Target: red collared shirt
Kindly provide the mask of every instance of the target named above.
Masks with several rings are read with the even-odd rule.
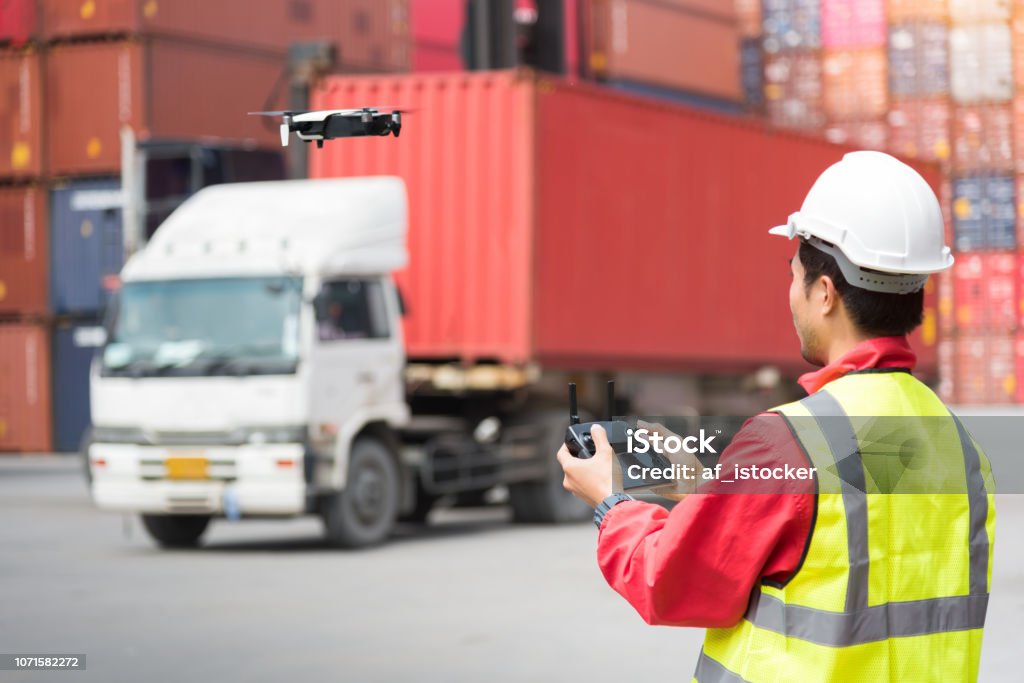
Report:
[[[812,528],[815,504],[812,481],[794,481],[779,493],[721,493],[713,491],[688,496],[669,512],[657,505],[638,501],[623,502],[610,509],[601,523],[597,551],[598,563],[608,583],[632,605],[649,624],[703,627],[730,627],[741,621],[753,588],[761,580],[784,582],[798,569]],[[719,458],[725,471],[734,463],[806,468],[810,464],[782,417],[767,412],[748,420]],[[872,368],[915,367],[916,357],[903,336],[865,340],[831,364],[799,378],[801,386],[811,394],[850,371]]]

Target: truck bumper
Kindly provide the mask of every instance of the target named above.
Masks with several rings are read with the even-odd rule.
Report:
[[[305,450],[302,444],[276,444],[227,447],[164,447],[123,444],[93,443],[89,448],[93,500],[99,508],[112,511],[165,514],[203,514],[233,516],[294,516],[305,513],[307,488],[303,473]],[[205,466],[184,476],[168,466],[168,459],[205,459]]]

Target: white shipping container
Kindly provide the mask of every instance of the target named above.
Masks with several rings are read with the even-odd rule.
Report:
[[[950,30],[951,66],[951,88],[954,100],[960,104],[1009,102],[1013,95],[1013,68],[1011,31],[1008,24],[979,24],[981,25],[956,26]]]
[[[1011,0],[950,0],[949,9],[951,18],[954,22],[961,23],[995,21],[1009,21],[1011,14]]]

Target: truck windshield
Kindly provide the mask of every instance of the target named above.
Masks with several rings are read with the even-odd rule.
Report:
[[[299,316],[301,300],[301,279],[292,277],[255,277],[153,281],[126,283],[123,287],[110,323],[111,334],[102,356],[102,370],[105,375],[144,376],[148,375],[279,374],[293,373],[297,367]]]

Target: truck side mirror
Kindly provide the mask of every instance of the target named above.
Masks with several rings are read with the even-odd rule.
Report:
[[[401,288],[395,285],[395,291],[397,296],[399,312],[400,316],[405,317],[408,313],[408,309],[407,304],[402,292]]]

